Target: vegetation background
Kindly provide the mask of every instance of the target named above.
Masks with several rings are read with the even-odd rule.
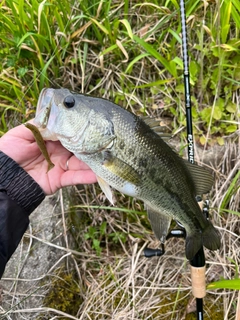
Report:
[[[185,145],[186,125],[185,117],[180,15],[179,2],[174,0],[147,1],[51,0],[1,0],[0,8],[0,135],[12,127],[33,118],[38,97],[43,87],[66,87],[79,92],[107,98],[139,115],[148,115],[162,119],[170,131],[178,135],[181,145]],[[146,243],[154,248],[159,245],[152,233],[142,203],[126,196],[116,193],[117,207],[111,208],[97,186],[85,186],[61,193],[55,201],[68,204],[65,208],[66,214],[59,213],[58,218],[64,234],[59,231],[63,249],[71,254],[48,273],[44,275],[35,287],[47,287],[45,298],[34,312],[20,307],[31,293],[26,296],[16,290],[3,290],[3,300],[11,296],[8,309],[2,307],[2,316],[12,320],[15,314],[25,320],[29,314],[31,319],[106,319],[195,319],[191,307],[191,283],[188,263],[184,258],[184,241],[173,239],[168,241],[164,257],[148,260],[140,255]],[[240,22],[240,0],[185,0],[188,33],[195,144],[201,149],[199,161],[205,160],[208,152],[215,154],[206,163],[215,171],[216,181],[211,194],[211,218],[222,234],[223,246],[219,253],[206,252],[207,266],[207,282],[223,279],[231,279],[230,284],[222,282],[223,290],[215,291],[210,286],[204,308],[208,319],[234,319],[240,298],[237,299],[237,292],[226,288],[239,289],[239,199],[239,129],[240,42],[239,38]],[[16,285],[21,279],[19,274],[12,282]],[[83,251],[88,256],[80,256]]]

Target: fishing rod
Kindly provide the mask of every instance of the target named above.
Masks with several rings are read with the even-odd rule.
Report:
[[[188,43],[186,22],[185,5],[184,0],[180,0],[181,25],[182,27],[182,41],[183,63],[184,70],[183,75],[184,79],[185,99],[186,116],[187,130],[188,154],[188,161],[193,164],[194,162],[194,143],[193,139],[192,118],[191,102],[190,83],[189,65],[188,50]],[[203,320],[203,299],[206,294],[205,271],[206,270],[205,263],[205,258],[204,251],[202,246],[190,262],[191,268],[192,292],[196,300],[197,320]],[[145,248],[144,253],[146,257],[159,256],[163,255],[165,251],[163,243],[160,249],[155,249]],[[181,229],[175,229],[171,230],[166,238],[166,240],[172,237],[182,238],[186,238],[186,232],[184,228],[177,222],[180,225]],[[208,209],[206,206],[203,210],[207,216]]]
[[[187,129],[188,153],[188,160],[190,163],[194,163],[194,145],[193,138],[192,119],[191,104],[190,81],[189,69],[188,46],[188,42],[186,21],[185,6],[184,0],[180,0],[181,23],[182,29],[182,40],[183,62],[184,71],[183,75],[184,77],[185,99]],[[204,251],[202,246],[195,256],[190,262],[191,266],[191,270],[192,290],[193,295],[196,299],[197,319],[202,320],[203,318],[203,298],[205,297],[206,293],[205,273],[206,269],[205,264],[205,258]]]

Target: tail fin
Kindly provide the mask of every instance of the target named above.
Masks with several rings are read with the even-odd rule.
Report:
[[[186,256],[188,260],[192,260],[197,252],[198,252],[202,245],[209,249],[210,250],[215,250],[219,249],[221,245],[220,236],[219,232],[215,229],[211,222],[210,221],[205,229],[204,229],[202,233],[198,232],[199,233],[194,233],[187,235],[186,242]]]
[[[206,229],[204,229],[202,236],[203,241],[203,245],[210,250],[215,250],[220,249],[221,245],[221,241],[220,238],[221,238],[220,234],[217,229],[213,226],[211,222],[209,220],[209,223]]]
[[[191,234],[187,234],[186,240],[186,244],[185,249],[186,257],[188,260],[192,260],[196,254],[200,249],[202,245],[202,234],[200,233],[193,233]]]

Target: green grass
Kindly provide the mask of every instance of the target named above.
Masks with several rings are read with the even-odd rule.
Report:
[[[51,87],[66,86],[78,91],[106,97],[136,112],[146,112],[154,115],[151,107],[161,101],[158,113],[176,118],[173,129],[185,125],[183,91],[181,49],[181,31],[179,5],[177,1],[157,1],[140,3],[133,1],[62,1],[50,0],[40,2],[36,0],[26,1],[6,0],[1,2],[0,11],[0,87],[1,133],[5,132],[16,120],[23,122],[34,115],[34,108],[30,110],[26,105],[27,102],[35,107],[39,93],[43,87]],[[236,0],[212,3],[205,7],[203,2],[188,0],[186,4],[188,27],[190,66],[192,89],[194,127],[196,138],[201,144],[216,142],[223,144],[222,136],[236,132],[239,114],[236,97],[240,82],[240,48],[239,33],[240,21],[238,13],[240,1]]]

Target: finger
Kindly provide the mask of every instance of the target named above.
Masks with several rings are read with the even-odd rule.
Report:
[[[88,165],[82,161],[77,158],[77,157],[73,155],[71,156],[70,156],[64,164],[63,167],[64,170],[71,170],[75,171],[82,170],[88,170],[90,169]]]
[[[82,170],[76,171],[68,170],[62,174],[61,181],[61,187],[64,187],[72,185],[83,184],[91,184],[96,182],[97,181],[96,176],[91,170]]]
[[[26,126],[22,124],[20,125],[15,127],[9,130],[9,131],[0,139],[4,141],[4,139],[6,140],[17,139],[17,141],[24,140],[28,140],[33,141],[34,139],[33,135],[31,131],[25,127]]]
[[[31,130],[27,128],[24,124],[22,124],[14,128],[9,131],[10,133],[18,138],[30,141],[30,142],[35,141],[35,139]],[[34,121],[32,120],[28,122],[32,123]]]

